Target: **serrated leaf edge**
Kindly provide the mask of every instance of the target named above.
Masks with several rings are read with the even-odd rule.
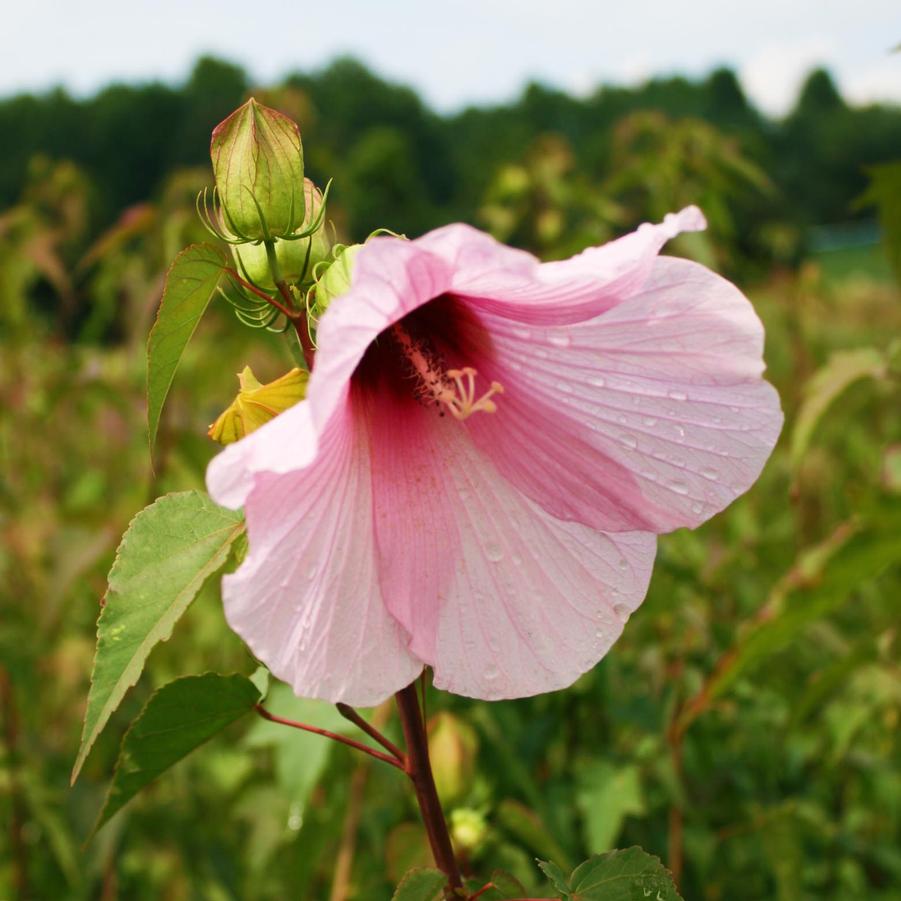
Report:
[[[104,705],[89,735],[87,725],[87,713],[90,703],[90,695],[94,685],[97,665],[97,648],[100,642],[100,631],[104,621],[104,614],[107,609],[105,605],[101,610],[97,622],[95,654],[92,668],[88,698],[79,749],[70,778],[70,785],[74,784],[97,739],[129,689],[135,685],[143,672],[143,667],[137,672],[134,679],[116,683],[116,687]],[[204,497],[199,491],[171,492],[160,497],[132,517],[119,543],[107,580],[107,591],[119,564],[121,557],[128,544],[133,526],[142,515],[162,502],[193,495]],[[194,591],[194,599],[206,582],[227,563],[230,548],[246,528],[243,520],[230,527],[235,535],[210,558],[210,564],[218,554],[222,556],[221,563],[205,575]],[[166,632],[152,642],[145,655],[145,659],[156,644],[167,641],[171,638],[174,621]],[[140,645],[135,654],[146,646],[147,638]]]

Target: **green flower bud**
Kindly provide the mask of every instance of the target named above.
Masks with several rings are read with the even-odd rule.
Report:
[[[428,742],[434,777],[439,795],[444,803],[452,804],[467,794],[470,789],[474,774],[475,760],[478,748],[478,738],[471,726],[459,718],[448,712],[440,712],[430,719],[428,726]]]
[[[335,259],[317,282],[315,295],[317,309],[323,312],[333,300],[347,292],[351,286],[355,258],[363,245],[357,244],[342,248],[337,254]]]
[[[324,222],[312,236],[293,240],[274,239],[275,254],[282,278],[290,284],[312,281],[313,266],[327,259],[332,248]],[[265,244],[231,245],[239,274],[246,275],[255,284],[263,289],[274,290],[275,284],[270,267]],[[309,229],[319,215],[322,207],[322,194],[312,181],[305,179],[305,217],[296,234]]]
[[[238,237],[253,241],[261,238],[282,236],[292,233],[305,218],[303,153],[299,128],[290,118],[251,99],[213,129],[211,143],[211,155],[217,190],[226,225]]]
[[[483,812],[469,808],[457,808],[450,812],[450,827],[454,847],[471,853],[483,844],[488,834],[488,825]]]

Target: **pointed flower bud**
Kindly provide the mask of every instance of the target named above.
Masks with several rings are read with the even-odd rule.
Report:
[[[291,234],[305,218],[303,153],[299,128],[290,118],[251,99],[213,129],[211,144],[211,156],[218,194],[226,224],[236,236],[250,241]]]
[[[347,292],[351,285],[354,264],[356,256],[363,245],[358,244],[339,248],[334,260],[318,280],[315,288],[316,306],[320,312],[324,311],[333,300]]]
[[[308,373],[296,367],[279,378],[267,384],[262,384],[257,380],[249,366],[238,374],[240,390],[234,401],[216,420],[209,428],[208,435],[220,444],[226,445],[237,441],[249,434],[305,397]]]
[[[325,220],[311,236],[294,239],[276,239],[274,243],[275,252],[282,278],[290,284],[311,282],[313,269],[316,264],[328,258],[331,248],[331,243],[327,233]],[[268,290],[275,290],[275,283],[270,267],[265,244],[254,244],[232,245],[232,250],[239,272],[259,287]],[[304,179],[305,215],[302,223],[295,233],[307,231],[314,225],[322,209],[323,195],[310,179]]]

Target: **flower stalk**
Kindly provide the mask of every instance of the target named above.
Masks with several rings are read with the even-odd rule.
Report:
[[[419,703],[415,681],[395,695],[407,750],[404,770],[412,781],[430,845],[436,865],[447,877],[449,890],[459,896],[462,892],[462,880],[458,864],[455,857],[447,825],[438,797],[430,762],[426,730]]]

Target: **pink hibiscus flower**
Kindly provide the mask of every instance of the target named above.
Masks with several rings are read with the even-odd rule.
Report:
[[[207,473],[210,493],[222,505],[245,508],[250,552],[238,571],[223,579],[227,620],[272,672],[303,696],[370,706],[408,684],[429,664],[437,687],[484,700],[519,697],[566,687],[603,657],[647,592],[658,533],[697,525],[728,505],[755,481],[779,434],[782,418],[777,393],[761,378],[763,329],[750,304],[735,286],[697,263],[657,255],[664,242],[678,233],[705,227],[700,211],[690,208],[563,262],[542,263],[465,225],[448,225],[413,241],[384,237],[372,238],[357,254],[350,291],[331,303],[318,328],[318,349],[306,399],[214,458]]]

